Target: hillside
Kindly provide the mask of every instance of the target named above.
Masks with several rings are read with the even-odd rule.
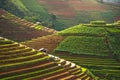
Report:
[[[120,8],[118,4],[109,4],[105,2],[101,3],[96,0],[62,0],[50,0],[52,1],[46,0],[12,0],[2,0],[0,8],[1,7],[14,14],[20,17],[28,20],[34,22],[41,22],[41,24],[50,28],[53,28],[57,30],[62,30],[74,25],[81,23],[89,23],[90,21],[97,20],[104,20],[110,23],[111,23],[120,19]],[[9,7],[10,6],[12,7]]]
[[[33,38],[37,38],[38,37],[52,34],[56,32],[56,30],[48,28],[47,28],[36,23],[37,24],[35,24],[24,19],[22,19],[2,9],[0,9],[0,36],[2,36],[8,38],[12,40],[18,41],[22,41],[29,40]]]
[[[119,13],[120,9],[118,5],[116,4],[117,5],[113,4],[110,4],[97,2],[97,0],[51,0],[49,3],[49,0],[37,0],[39,3],[41,5],[47,9],[49,13],[55,14],[57,18],[58,21],[63,23],[65,27],[62,28],[64,29],[73,25],[75,25],[81,23],[89,23],[90,21],[97,20],[104,20],[111,23],[112,22],[117,21],[115,20],[119,20],[120,16],[119,18],[120,14]]]
[[[25,79],[34,80],[57,80],[55,79],[64,80],[80,80],[78,79],[87,80],[93,80],[95,78],[87,69],[70,62],[60,58],[59,57],[48,54],[46,54],[43,52],[36,51],[36,50],[31,48],[24,45],[22,45],[16,42],[9,40],[5,38],[0,37],[0,79],[3,80],[27,80]]]
[[[85,54],[90,53],[90,55],[93,54],[93,55],[97,55],[99,52],[101,56],[102,56],[102,52],[105,55],[116,55],[120,58],[118,55],[119,55],[119,53],[117,54],[114,49],[113,45],[116,46],[114,45],[118,46],[119,45],[115,43],[119,42],[116,40],[116,37],[118,37],[120,33],[119,26],[120,26],[119,21],[112,24],[106,24],[106,22],[100,21],[94,21],[89,24],[78,25],[62,31],[58,32],[58,35],[67,36],[67,38],[65,38],[63,42],[61,42],[59,46],[56,49],[56,51],[64,51],[64,50],[71,53],[76,53],[80,54],[81,52],[83,55],[85,51]],[[98,52],[96,52],[97,50]],[[119,41],[119,38],[118,39]],[[96,50],[93,50],[94,49]]]
[[[59,56],[67,60],[72,61],[77,64],[86,67],[91,70],[91,71],[102,79],[106,79],[109,80],[113,79],[118,80],[120,79],[119,75],[120,75],[119,71],[120,67],[119,60],[120,62],[120,55],[119,44],[120,26],[120,22],[118,21],[114,23],[108,24],[104,21],[93,21],[88,24],[80,24],[64,30],[60,31],[59,32],[48,38],[48,36],[44,36],[45,39],[46,37],[46,40],[41,37],[34,40],[29,41],[22,43],[37,49],[41,48],[41,44],[43,47],[48,48],[52,54]],[[59,41],[59,43],[56,43],[57,39],[57,38],[54,37],[55,36],[63,37],[64,39]],[[56,46],[49,44],[50,39],[53,37],[54,40],[51,41],[56,45]],[[55,48],[54,48],[54,52],[49,49],[49,48],[50,47],[45,47],[45,44],[46,45],[52,47],[57,47]],[[48,43],[43,41],[48,41]],[[43,45],[41,41],[45,42],[43,43]],[[55,39],[56,41],[54,41]]]
[[[56,16],[52,14],[49,14],[45,8],[43,6],[39,5],[39,3],[35,0],[1,0],[0,4],[0,8],[2,8],[6,10],[15,15],[27,20],[35,23],[36,22],[40,22],[43,26],[47,26],[48,28],[52,28],[56,29],[58,26],[60,30],[61,29],[63,28],[60,28],[63,24],[56,20]]]

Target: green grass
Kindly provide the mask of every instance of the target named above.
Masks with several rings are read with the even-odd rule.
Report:
[[[91,72],[98,76],[100,75],[107,78],[107,80],[119,80],[120,78],[119,74],[120,76],[120,71],[118,70],[111,70],[107,69],[95,70],[91,69],[93,70],[90,70]]]
[[[106,30],[110,33],[120,33],[120,29],[113,27],[109,28],[106,28]]]
[[[118,34],[114,34],[110,36],[109,37],[109,45],[111,46],[113,53],[115,59],[120,60],[120,33]]]
[[[105,38],[103,37],[92,37],[80,36],[82,37],[78,36],[69,36],[71,37],[67,37],[64,41],[59,44],[59,46],[54,50],[57,51],[63,51],[70,52],[72,54],[83,54],[88,55],[103,56],[109,56],[109,49],[107,47],[107,43],[106,45]]]
[[[51,21],[50,19],[51,19],[51,18],[46,9],[42,6],[35,0],[21,0],[21,1],[26,7],[29,11],[26,16],[28,15],[29,16],[25,18],[29,19],[30,17],[34,19],[38,19],[38,22],[40,20],[44,22],[48,22],[52,22]],[[47,21],[49,20],[50,20],[50,21]]]
[[[43,27],[44,26],[36,25],[34,28],[37,30],[41,30]]]
[[[25,5],[28,10],[35,12],[46,12],[44,8],[45,7],[43,7],[35,0],[20,0],[22,4],[23,3]]]
[[[81,24],[80,25],[74,26],[70,28],[63,30],[57,33],[60,35],[87,35],[100,36],[105,36],[107,33],[104,28],[100,27],[88,27]]]
[[[17,7],[18,5],[18,8],[22,11],[28,11],[28,10],[25,5],[20,1],[22,0],[11,0],[12,4],[13,2]]]

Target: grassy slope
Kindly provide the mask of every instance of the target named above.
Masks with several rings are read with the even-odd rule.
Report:
[[[24,12],[24,11],[28,11],[28,9],[26,8],[26,6],[21,2],[21,0],[11,0],[12,3],[14,3],[15,5],[18,6],[19,9]],[[18,5],[19,5],[19,6]]]
[[[113,79],[118,80],[120,79],[119,74],[120,76],[120,69],[119,71],[120,65],[120,63],[115,60],[116,59],[108,58],[104,58],[89,56],[78,55],[64,54],[55,54],[53,55],[59,56],[64,59],[69,60],[67,61],[71,61],[79,65],[81,65],[85,67],[86,67],[97,76],[101,78],[101,79],[108,80],[113,80],[111,79],[115,80]]]
[[[85,37],[81,36],[82,37],[78,36],[72,36],[68,37],[54,50],[59,51],[66,51],[71,53],[72,55],[72,53],[75,54],[82,54],[89,55],[104,56],[108,56],[109,55],[109,51],[107,47],[107,45],[105,41],[105,38],[103,37],[87,37],[83,36]]]
[[[119,60],[119,55],[120,53],[119,48],[119,44],[120,40],[119,37],[120,33],[120,29],[118,25],[110,24],[105,25],[107,26],[97,27],[87,27],[78,25],[67,29],[59,32],[58,34],[61,35],[66,35],[67,38],[59,44],[59,46],[54,50],[56,50],[55,55],[59,56],[67,60],[73,61],[75,63],[79,65],[81,64],[83,66],[88,68],[95,74],[100,77],[108,80],[113,79],[118,80],[120,79],[119,75],[120,75],[119,71],[120,67],[119,61],[115,61],[118,60]],[[93,34],[91,33],[98,34],[105,34],[104,37],[100,37],[83,34],[84,33]],[[100,56],[106,56],[110,55],[114,55],[113,58],[101,58]],[[98,56],[100,57],[94,56],[89,56],[91,55],[100,55]],[[78,36],[78,34],[80,34],[82,33],[83,35]],[[57,55],[57,50],[60,53],[58,54]],[[72,33],[73,33],[72,36],[71,33]],[[73,34],[74,34],[75,34],[74,37]],[[103,55],[101,54],[102,52],[103,54]],[[113,51],[112,53],[110,52]],[[105,37],[106,35],[106,39]],[[93,30],[90,30],[91,29]],[[84,54],[86,55],[83,55]]]
[[[41,14],[41,12],[45,13],[46,12],[44,8],[45,7],[40,6],[35,0],[20,0],[22,4],[23,2],[24,6],[26,6],[27,9],[34,12],[40,12]]]
[[[70,28],[63,30],[57,33],[60,35],[90,35],[99,36],[103,36],[107,34],[107,33],[103,27],[95,27],[97,28],[92,27],[88,27],[80,24],[81,25],[74,26]]]
[[[114,56],[118,59],[116,60],[120,60],[120,28],[107,28],[107,32],[108,31],[110,35],[108,36],[109,42],[109,44],[114,54]]]

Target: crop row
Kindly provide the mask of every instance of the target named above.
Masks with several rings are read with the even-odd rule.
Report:
[[[11,64],[1,65],[0,67],[1,71],[8,71],[12,69],[17,69],[18,68],[25,67],[27,65],[28,66],[32,65],[45,61],[49,59],[49,57],[48,56],[38,59],[36,59],[29,61],[17,63]]]
[[[24,52],[20,54],[16,54],[6,55],[2,55],[0,56],[0,60],[11,59],[14,57],[14,58],[21,57],[25,56],[23,57],[31,55],[38,53],[36,52],[38,51],[32,50],[28,52]]]
[[[109,75],[105,77],[111,79],[108,77],[112,75],[112,76],[113,78],[120,77],[118,75],[120,74],[118,73],[120,68],[120,63],[115,60],[112,58],[107,58],[93,57],[83,56],[83,57],[79,55],[80,56],[75,55],[77,56],[68,54],[64,54],[60,53],[62,54],[55,54],[58,56],[69,61],[71,61],[78,65],[80,65],[87,68],[91,71],[94,73],[92,74],[97,74],[95,75],[102,77],[100,76],[104,76],[104,74]],[[99,72],[97,71],[96,70],[96,69],[100,71]],[[106,72],[104,72],[105,69]],[[111,74],[115,74],[113,75]]]
[[[91,72],[95,74],[97,76],[101,76],[105,77],[109,80],[113,79],[114,80],[119,80],[120,78],[119,74],[120,76],[120,71],[118,70],[112,70],[106,69],[102,69],[100,70],[91,70]]]
[[[34,73],[38,71],[39,69],[39,71],[42,70],[40,71],[44,70],[42,71],[46,70],[47,67],[48,69],[54,67],[52,68],[56,67],[56,64],[51,62],[46,62],[42,63],[42,65],[40,64],[37,66],[32,66],[28,68],[21,69],[17,71],[14,71],[8,72],[5,74],[6,73],[1,74],[2,78],[5,78],[3,77],[11,79],[9,78],[21,78],[19,77],[23,78],[25,75],[27,78],[26,74],[30,74],[30,72],[33,73],[34,71]],[[17,74],[16,75],[16,73],[17,73]]]
[[[5,64],[3,65],[7,64],[11,64],[19,62],[26,61],[30,60],[44,57],[44,56],[46,56],[41,53],[35,53],[37,54],[29,55],[24,57],[14,58],[2,60],[0,60],[0,65]]]

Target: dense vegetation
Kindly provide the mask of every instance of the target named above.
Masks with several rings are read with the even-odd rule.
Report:
[[[67,29],[63,30],[57,33],[60,35],[65,35],[63,36],[72,35],[76,35],[80,36],[81,35],[85,35],[98,36],[105,36],[107,33],[103,27],[95,27],[97,28],[92,27],[88,27],[81,24],[79,25],[77,25]]]
[[[61,35],[66,37],[58,46],[55,50],[55,55],[59,56],[67,60],[72,61],[77,64],[88,68],[95,74],[100,77],[104,80],[118,80],[120,79],[119,74],[120,76],[119,68],[120,70],[120,63],[119,65],[120,57],[120,51],[119,47],[120,37],[120,26],[119,21],[116,22],[112,24],[106,24],[106,22],[102,21],[93,21],[89,23],[91,24],[83,24],[77,25],[73,27],[63,30],[59,32],[58,31],[58,35]],[[102,35],[103,36],[98,36],[98,35]]]
[[[83,54],[88,55],[103,56],[108,56],[109,55],[109,51],[106,45],[105,38],[103,37],[90,37],[80,36],[82,37],[78,36],[72,36],[68,37],[54,50],[59,51],[66,51],[71,53],[72,55],[72,53],[75,54]]]

